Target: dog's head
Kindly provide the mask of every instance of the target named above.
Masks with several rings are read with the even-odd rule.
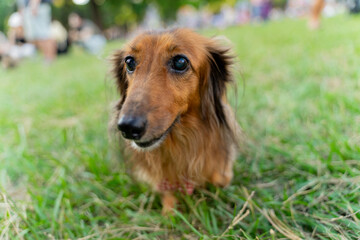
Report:
[[[117,123],[123,137],[132,141],[132,146],[139,149],[152,149],[160,145],[179,120],[188,113],[197,114],[204,122],[215,121],[217,125],[227,126],[227,122],[223,107],[222,100],[224,100],[226,84],[231,80],[230,67],[233,58],[228,55],[228,49],[220,47],[214,40],[208,39],[190,30],[184,29],[176,29],[170,31],[145,33],[137,37],[114,55],[113,68],[121,98],[117,106],[118,110]]]

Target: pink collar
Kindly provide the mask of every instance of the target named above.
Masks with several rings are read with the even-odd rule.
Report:
[[[178,182],[172,183],[167,180],[169,179],[166,179],[159,183],[158,187],[158,191],[163,192],[170,191],[174,192],[177,191],[182,193],[185,194],[191,195],[193,192],[195,187],[193,183],[189,181],[186,180],[182,182]]]

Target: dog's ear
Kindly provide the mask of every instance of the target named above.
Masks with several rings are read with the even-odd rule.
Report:
[[[231,67],[233,63],[233,56],[229,54],[230,49],[221,47],[215,44],[207,46],[207,66],[206,75],[203,84],[201,97],[202,97],[201,109],[203,118],[210,120],[209,117],[215,118],[216,122],[221,125],[228,127],[228,124],[226,119],[226,115],[224,111],[222,100],[226,91],[226,87],[228,83],[232,82]]]
[[[124,51],[120,50],[113,55],[111,60],[113,65],[113,69],[112,70],[113,74],[116,79],[116,83],[118,88],[118,90],[121,96],[121,98],[119,102],[117,107],[120,109],[124,102],[126,97],[126,92],[128,87],[128,83],[126,79],[126,74],[124,56]]]

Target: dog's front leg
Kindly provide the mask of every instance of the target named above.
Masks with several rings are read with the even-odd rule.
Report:
[[[171,214],[173,209],[174,209],[177,202],[177,200],[173,193],[168,191],[162,193],[162,203],[163,207],[162,210],[162,214],[165,215]]]

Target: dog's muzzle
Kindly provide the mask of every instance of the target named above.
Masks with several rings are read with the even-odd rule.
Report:
[[[180,120],[180,116],[177,116],[168,129],[158,136],[146,141],[140,140],[143,135],[145,134],[146,130],[147,123],[146,119],[122,116],[119,120],[118,123],[118,128],[121,132],[124,138],[131,140],[133,140],[133,144],[135,144],[138,148],[145,149],[152,149],[152,147],[157,146],[158,146],[164,141],[166,137],[174,126]]]
[[[127,139],[134,140],[139,140],[145,134],[147,122],[146,118],[142,117],[135,117],[123,115],[119,120],[118,123],[118,128],[121,132],[123,137]]]

